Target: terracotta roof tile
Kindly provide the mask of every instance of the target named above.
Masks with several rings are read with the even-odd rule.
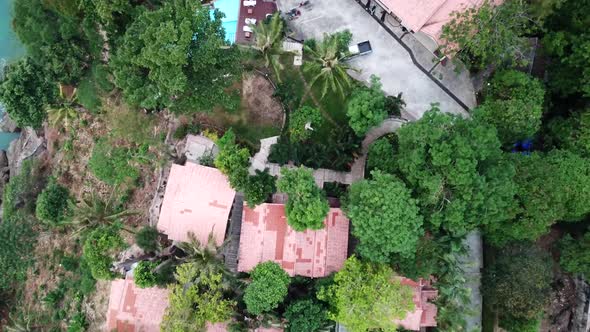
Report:
[[[188,241],[188,232],[193,232],[201,243],[206,243],[210,233],[213,232],[218,246],[223,243],[229,215],[236,192],[231,188],[225,175],[216,169],[187,162],[185,166],[174,164],[171,169],[167,185],[158,223],[158,229],[168,235],[170,239],[181,241]]]
[[[325,229],[313,231],[297,232],[288,226],[285,213],[285,204],[262,204],[253,209],[244,206],[244,210],[240,243],[238,271],[245,272],[249,271],[260,262],[271,261],[278,262],[289,275],[298,275],[310,277],[323,277],[342,268],[347,256],[349,221],[339,208],[331,208],[325,220]]]

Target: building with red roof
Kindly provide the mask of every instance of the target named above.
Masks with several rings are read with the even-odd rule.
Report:
[[[450,22],[453,18],[451,14],[456,11],[460,12],[472,7],[479,7],[483,4],[485,0],[415,0],[411,1],[405,0],[376,0],[384,8],[400,20],[402,25],[414,32],[422,32],[430,37],[440,45],[440,37],[444,25]],[[496,4],[501,4],[504,0],[491,0]]]
[[[426,327],[433,327],[437,326],[436,320],[437,308],[435,304],[428,301],[435,299],[438,295],[438,291],[431,287],[430,282],[420,279],[417,282],[401,276],[401,284],[412,287],[413,291],[413,301],[415,305],[414,311],[408,313],[404,319],[396,322],[405,329],[410,330],[418,331]]]
[[[184,166],[173,164],[169,176],[161,209],[157,228],[171,239],[177,241],[187,241],[189,232],[193,232],[201,243],[206,243],[211,232],[219,245],[223,244],[228,221],[235,195],[235,191],[230,186],[226,176],[217,169],[196,164],[188,161]]]
[[[251,270],[259,263],[267,261],[273,261],[279,264],[291,276],[297,275],[315,278],[324,277],[341,269],[347,257],[348,245],[349,220],[339,208],[331,208],[324,221],[325,227],[319,230],[308,230],[304,232],[295,232],[287,223],[284,204],[262,204],[253,209],[244,206],[243,212],[239,251],[238,271],[247,272]]]
[[[106,327],[106,331],[129,332],[159,332],[162,319],[168,306],[168,290],[161,288],[140,288],[135,285],[131,277],[111,281],[111,288],[107,316]]]

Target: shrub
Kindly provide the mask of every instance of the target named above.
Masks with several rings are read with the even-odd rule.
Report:
[[[179,126],[175,131],[173,135],[174,139],[180,140],[185,138],[188,134],[197,134],[199,133],[201,129],[199,124],[188,123],[184,123]]]
[[[508,332],[536,332],[540,331],[542,318],[541,320],[542,313],[541,315],[537,314],[536,318],[528,319],[521,319],[515,318],[511,315],[500,317],[499,326],[503,329]]]
[[[561,251],[560,262],[561,267],[566,271],[570,273],[579,274],[586,276],[590,276],[590,231],[587,231],[581,239],[574,239],[571,235],[567,234],[559,243],[560,251]]]
[[[301,167],[293,170],[285,168],[281,169],[282,176],[277,182],[277,187],[279,191],[288,194],[288,200],[286,206],[287,223],[296,231],[304,231],[307,229],[322,229],[324,226],[324,220],[329,210],[329,206],[327,201],[322,192],[317,185],[310,170]]]
[[[25,160],[22,164],[21,169],[19,174],[11,176],[10,180],[4,187],[2,203],[3,211],[3,220],[8,220],[17,214],[18,210],[22,210],[26,212],[34,212],[33,208],[38,194],[42,190],[44,181],[39,171],[38,165],[39,164],[32,160]]]
[[[269,261],[257,265],[251,272],[252,281],[247,287],[244,294],[244,301],[249,312],[255,315],[270,311],[278,307],[279,304],[282,303],[288,292],[288,288],[290,281],[289,275],[276,263]]]
[[[227,176],[232,188],[239,190],[244,187],[248,177],[249,158],[250,156],[248,149],[239,147],[235,141],[235,135],[231,128],[216,142],[219,148],[219,152],[214,162],[216,167]]]
[[[387,96],[385,102],[385,109],[388,115],[400,117],[401,115],[401,110],[405,107],[406,103],[405,102],[402,98],[402,93],[400,93],[396,96]]]
[[[316,130],[321,126],[323,118],[319,110],[308,106],[304,106],[295,111],[290,113],[289,125],[289,129],[290,137],[292,141],[303,141],[307,139],[311,136],[312,132],[313,131],[305,129],[307,123],[310,123],[312,128]]]
[[[367,162],[367,169],[370,171],[378,169],[386,173],[393,174],[397,171],[397,166],[395,156],[397,152],[397,136],[393,135],[396,144],[395,145],[391,143],[391,140],[386,137],[379,138],[370,145],[368,153]]]
[[[245,199],[249,207],[253,208],[257,205],[263,203],[276,189],[275,182],[276,178],[268,173],[268,169],[263,172],[256,170],[256,174],[253,176],[249,176],[245,188],[243,188]]]
[[[327,325],[328,321],[326,308],[321,304],[309,299],[307,300],[302,300],[295,302],[288,306],[285,313],[285,317],[288,322],[288,326],[287,331],[292,332],[314,332],[321,329]]]
[[[360,136],[365,134],[370,128],[380,124],[387,116],[387,112],[385,108],[386,104],[386,99],[384,94],[381,90],[381,84],[379,80],[376,76],[371,76],[371,86],[368,88],[363,87],[354,92],[348,103],[346,113],[349,119],[349,124],[356,134]]]
[[[90,233],[84,242],[83,251],[83,257],[90,269],[93,278],[98,279],[111,279],[116,275],[110,270],[113,262],[112,256],[116,251],[124,248],[125,244],[122,237],[120,236],[118,227],[113,227],[101,226]]]
[[[544,307],[549,297],[552,278],[552,261],[549,255],[532,244],[507,247],[501,251],[491,266],[484,271],[483,288],[483,295],[487,302],[501,315],[510,315],[518,319],[534,319]]]
[[[143,288],[147,288],[155,286],[159,283],[159,276],[152,271],[158,266],[158,263],[154,262],[143,261],[138,263],[134,270],[134,282],[138,287]]]
[[[135,181],[139,176],[139,172],[136,167],[135,167],[130,164],[132,157],[130,149],[123,147],[115,147],[105,140],[99,140],[95,145],[90,159],[88,163],[88,167],[96,176],[99,179],[110,185],[116,185]]]
[[[147,252],[152,252],[158,250],[159,245],[158,242],[159,233],[157,228],[149,226],[145,226],[135,234],[135,240],[137,245],[142,249]]]
[[[89,79],[83,79],[78,86],[77,93],[78,102],[88,110],[95,114],[99,112],[102,105],[101,101],[95,86]]]
[[[36,207],[36,217],[40,220],[46,223],[56,225],[64,221],[64,220],[68,215],[69,190],[57,183],[57,181],[52,178],[46,187],[37,198]]]

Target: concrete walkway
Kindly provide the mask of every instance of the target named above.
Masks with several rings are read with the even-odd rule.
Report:
[[[389,118],[384,121],[378,126],[371,129],[367,133],[361,145],[361,155],[354,161],[350,172],[340,172],[322,168],[313,170],[313,175],[318,186],[322,189],[325,182],[336,182],[349,185],[357,181],[364,179],[365,171],[365,164],[370,145],[379,138],[387,134],[397,131],[406,120],[394,118]],[[256,170],[262,171],[267,169],[271,175],[280,177],[280,173],[281,165],[274,163],[269,163],[268,158],[270,154],[272,146],[278,142],[279,136],[272,137],[260,140],[260,150],[250,160],[249,174],[254,175]],[[285,165],[281,167],[295,168],[295,166]]]

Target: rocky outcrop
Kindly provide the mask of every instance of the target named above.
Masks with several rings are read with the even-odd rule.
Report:
[[[582,277],[578,277],[574,279],[576,291],[575,300],[575,306],[573,312],[571,323],[571,332],[585,332],[589,331],[590,327],[590,286]]]
[[[21,136],[16,140],[11,143],[7,152],[8,165],[11,176],[17,175],[20,171],[22,164],[25,160],[38,157],[46,151],[46,141],[44,137],[38,135],[32,128],[26,128],[21,132]]]
[[[3,132],[14,132],[18,131],[18,128],[15,122],[11,120],[8,114],[9,113],[4,113],[0,120],[0,131]],[[1,111],[1,107],[0,105],[0,109]]]

